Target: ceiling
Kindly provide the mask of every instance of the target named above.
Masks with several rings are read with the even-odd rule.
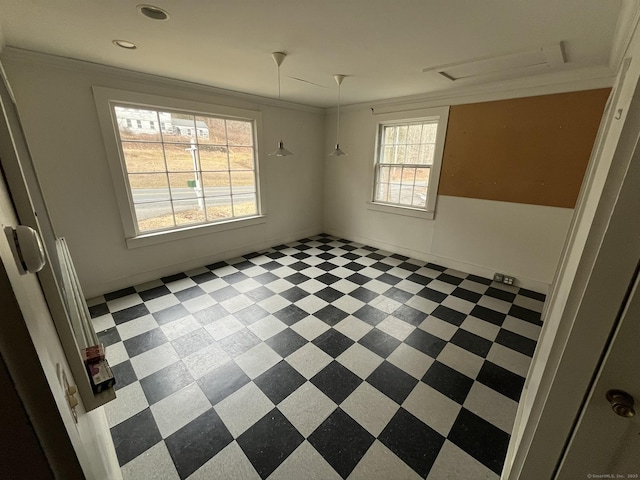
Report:
[[[342,103],[347,104],[422,94],[526,76],[549,79],[551,75],[571,75],[575,78],[595,78],[613,74],[609,67],[611,51],[622,0],[216,0],[146,0],[170,13],[168,21],[153,21],[138,13],[135,6],[143,0],[0,0],[0,26],[6,45],[174,78],[241,92],[278,98],[276,68],[270,53],[280,51],[289,54],[282,66],[282,99],[313,106],[326,107],[335,105],[337,92],[333,74],[347,74],[342,86]],[[513,53],[540,51],[541,47],[560,43],[565,63],[496,73],[454,82],[424,69]],[[135,42],[138,48],[131,51],[112,45],[114,38]]]

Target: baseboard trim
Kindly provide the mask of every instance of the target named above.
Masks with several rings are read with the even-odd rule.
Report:
[[[492,268],[465,262],[420,251],[411,249],[364,236],[356,235],[332,228],[325,228],[325,233],[335,236],[371,246],[380,249],[407,256],[414,259],[437,264],[449,268],[486,278],[492,278],[495,272]],[[549,292],[550,285],[536,280],[518,276],[516,286],[545,294]]]
[[[86,298],[90,299],[101,295],[121,289],[149,282],[167,276],[192,270],[220,261],[233,259],[244,255],[250,253],[267,249],[280,244],[292,242],[307,237],[317,235],[324,232],[322,228],[317,227],[303,230],[290,234],[274,238],[257,243],[217,252],[211,256],[201,257],[185,262],[180,262],[145,271],[137,274],[114,279],[103,283],[97,291],[86,289],[85,294]]]

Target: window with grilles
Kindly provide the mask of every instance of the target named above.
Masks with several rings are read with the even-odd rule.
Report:
[[[373,192],[373,206],[377,205],[381,208],[396,207],[415,212],[415,215],[423,215],[418,212],[429,212],[428,218],[433,218],[441,160],[448,116],[448,106],[427,111],[434,114],[418,118],[382,121],[378,125]]]
[[[117,127],[117,138],[137,232],[142,233],[168,230],[253,216],[259,214],[254,121],[250,119],[227,118],[184,111],[165,111],[144,106],[114,104],[112,113]]]

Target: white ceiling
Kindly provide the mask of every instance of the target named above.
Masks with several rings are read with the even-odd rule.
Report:
[[[136,5],[146,0],[0,0],[0,26],[6,45],[140,71],[268,97],[277,97],[276,68],[270,54],[275,51],[287,52],[288,56],[282,66],[282,99],[323,108],[335,105],[337,88],[332,77],[337,73],[348,75],[342,86],[343,104],[423,94],[455,87],[450,81],[422,71],[426,68],[535,49],[561,41],[566,64],[546,69],[544,73],[586,78],[612,74],[609,63],[616,24],[623,0],[180,0],[149,1],[171,14],[169,21],[153,21],[137,13]],[[130,40],[138,45],[138,50],[128,51],[111,44],[114,39]],[[326,86],[324,88],[289,78],[295,77]]]

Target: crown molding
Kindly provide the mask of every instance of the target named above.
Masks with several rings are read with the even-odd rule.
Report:
[[[254,104],[252,109],[256,109],[260,106],[269,106],[319,114],[323,114],[326,109],[266,97],[234,91],[192,82],[116,67],[65,57],[47,54],[40,52],[10,46],[6,46],[2,52],[2,60],[31,64],[39,64],[71,71],[98,73],[103,76],[107,76],[126,81],[135,80],[137,83],[159,85],[177,88],[182,88],[201,93],[219,95],[233,98]]]
[[[376,113],[391,111],[405,111],[442,106],[465,104],[544,95],[605,88],[611,88],[615,79],[615,72],[605,66],[561,71],[553,74],[540,75],[514,80],[509,80],[453,89],[441,90],[425,94],[373,101],[341,106],[341,111],[352,111],[369,109]],[[327,113],[335,113],[336,108],[327,109]]]
[[[611,87],[615,78],[615,71],[607,67],[597,67],[575,70],[565,70],[556,73],[444,90],[428,93],[341,106],[341,112],[353,111],[365,109],[402,111],[451,105],[551,94]],[[196,92],[223,96],[250,103],[246,108],[258,109],[261,105],[319,114],[332,114],[336,112],[336,107],[324,108],[316,107],[259,96],[151,74],[23,49],[6,46],[2,52],[2,60],[27,64],[38,64],[70,71],[97,73],[103,76],[126,81],[134,81],[141,84],[187,89]]]

